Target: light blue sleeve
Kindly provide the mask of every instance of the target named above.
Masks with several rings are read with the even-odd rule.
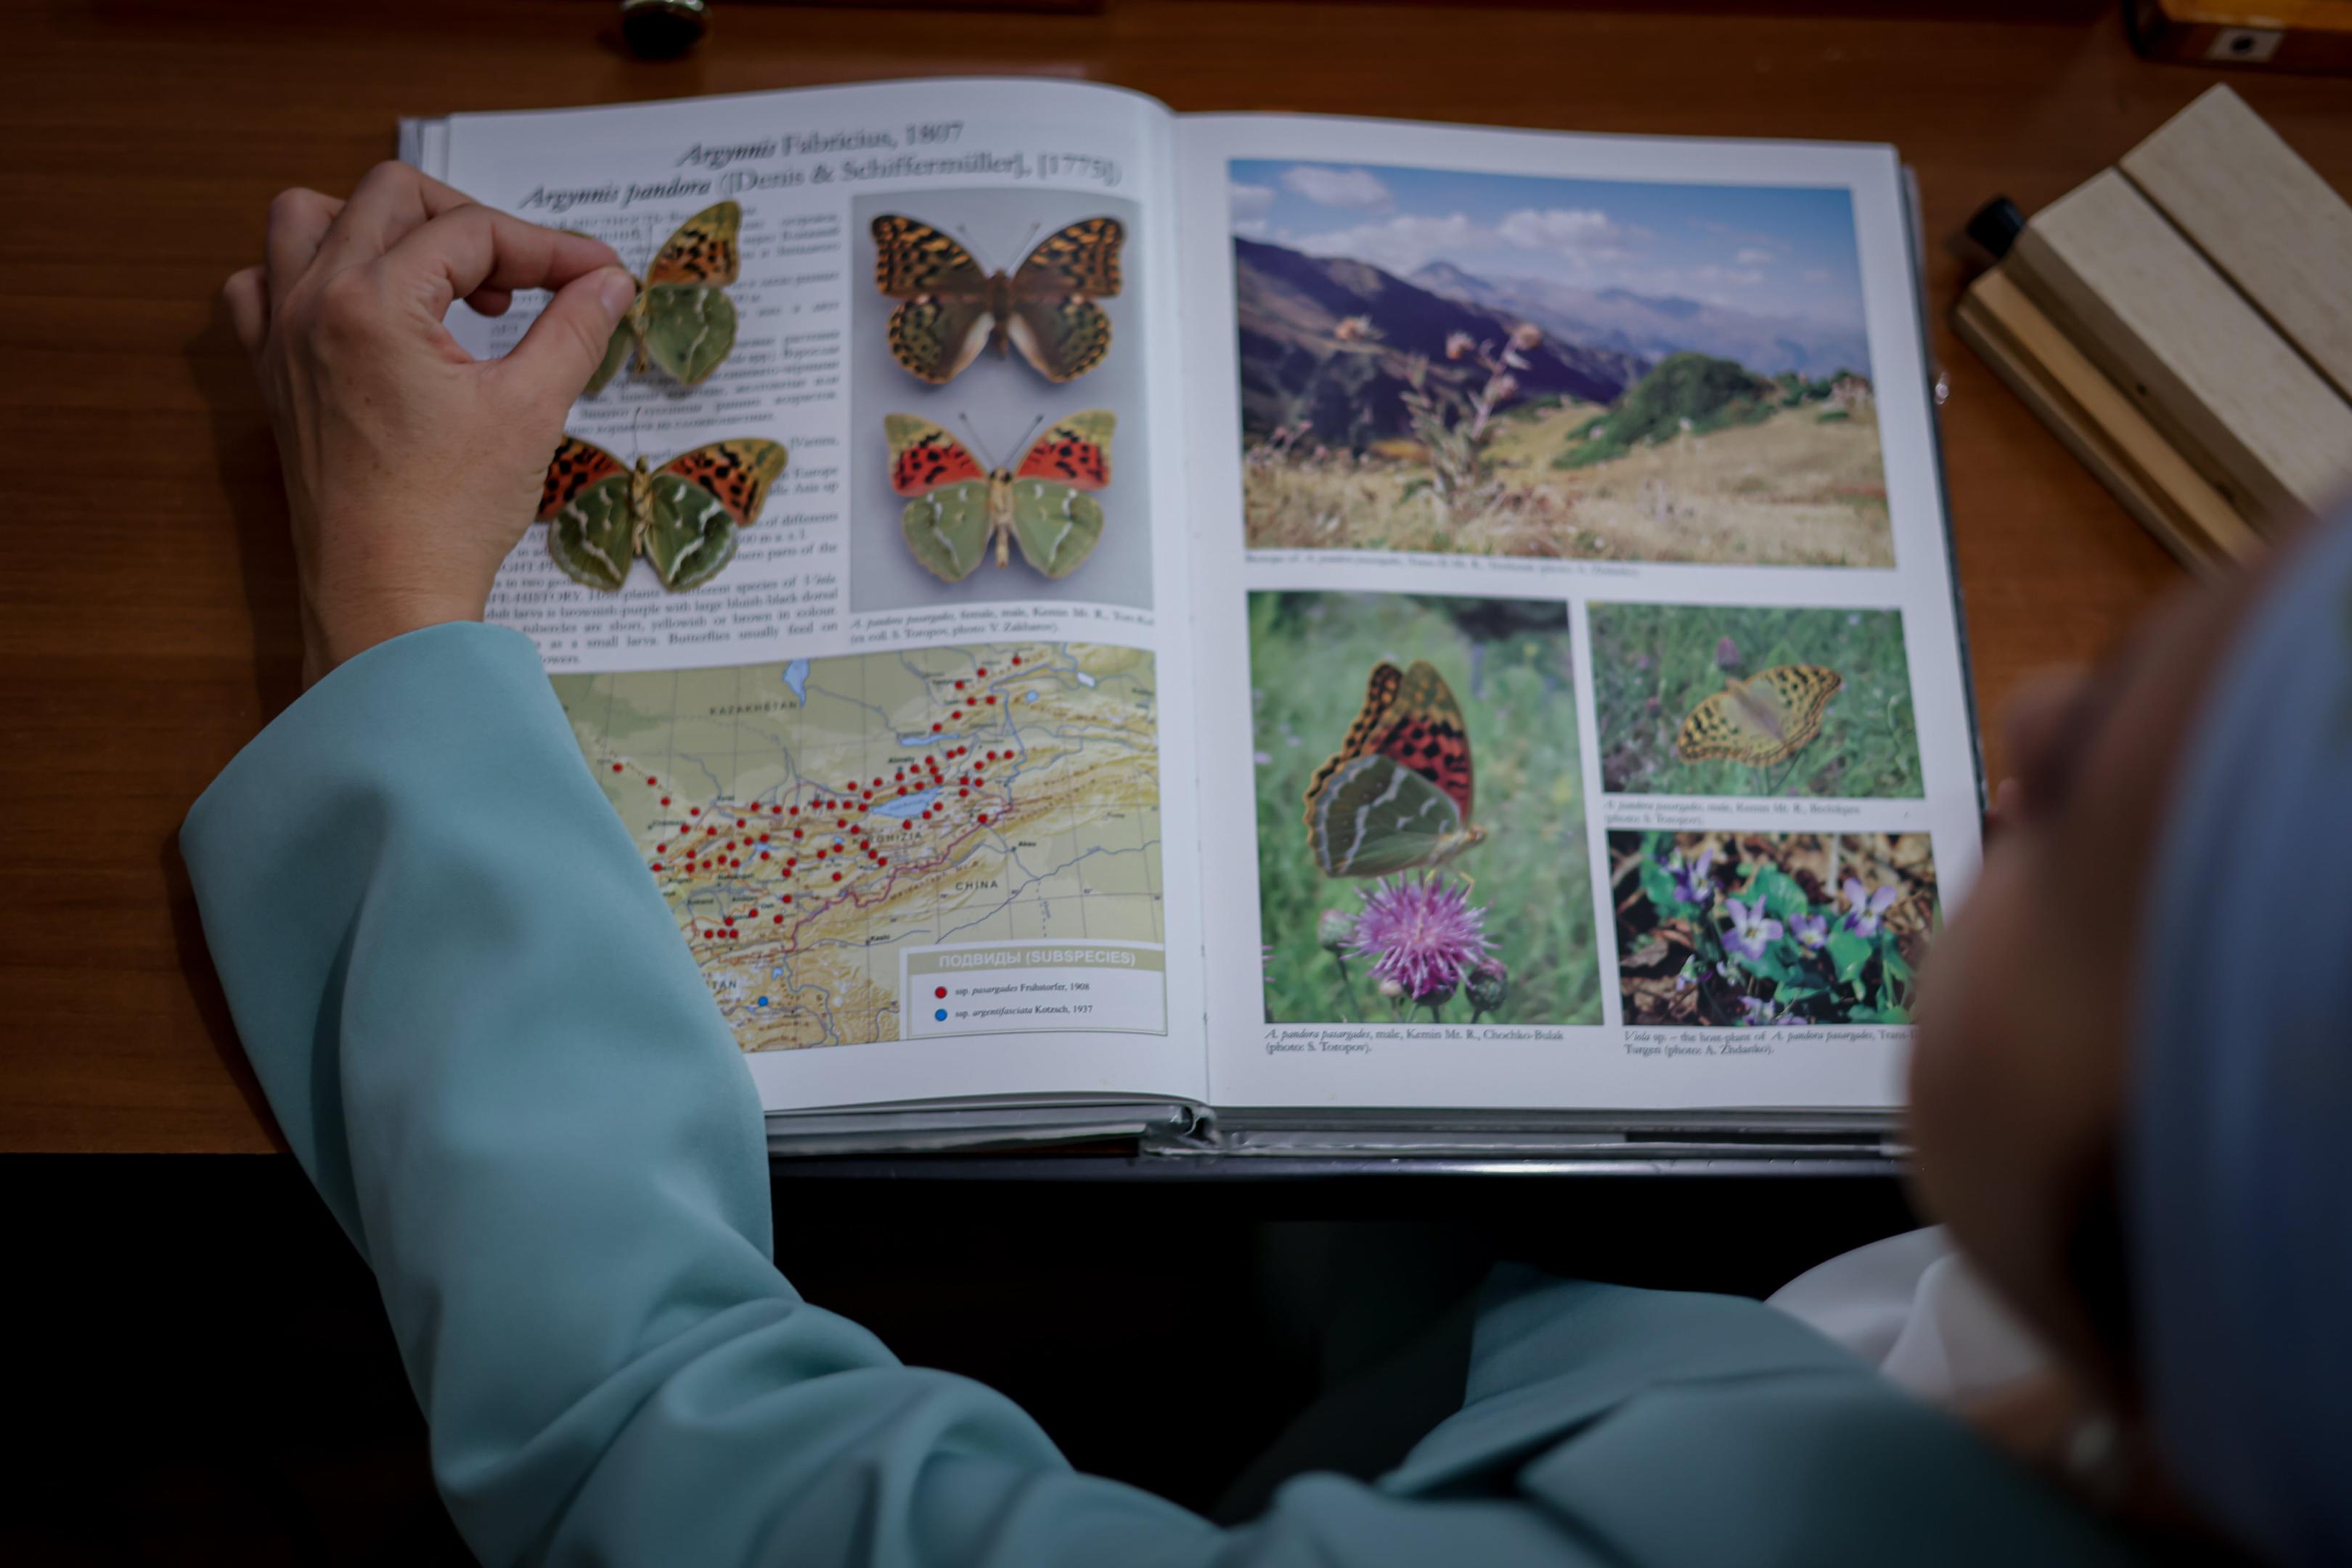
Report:
[[[1265,1521],[1234,1533],[1132,1488],[1075,1474],[1034,1422],[1003,1397],[953,1375],[901,1366],[868,1332],[802,1301],[773,1265],[761,1114],[746,1068],[634,844],[591,778],[530,642],[516,634],[461,624],[415,633],[368,651],[331,674],[242,752],[193,808],[182,836],[211,948],[245,1044],[291,1147],[375,1273],[414,1388],[430,1422],[436,1475],[460,1531],[487,1563],[894,1564],[1577,1563],[1593,1561],[1568,1521],[1480,1484],[1463,1495],[1404,1497],[1328,1477],[1292,1485]]]

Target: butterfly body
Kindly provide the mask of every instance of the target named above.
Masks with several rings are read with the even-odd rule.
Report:
[[[1325,876],[1374,877],[1446,863],[1486,839],[1486,830],[1473,822],[1474,778],[1467,731],[1458,706],[1442,676],[1427,661],[1416,661],[1405,671],[1385,661],[1371,671],[1363,705],[1340,748],[1318,769],[1304,795],[1310,849]]]
[[[730,199],[703,210],[679,227],[657,252],[632,303],[609,341],[604,358],[585,389],[590,396],[601,391],[634,354],[639,372],[653,364],[687,385],[698,384],[718,368],[734,346],[738,324],[736,307],[723,289],[736,280],[740,268],[740,205]]]
[[[944,384],[988,351],[1003,357],[1013,350],[1049,381],[1065,382],[1093,369],[1109,351],[1112,323],[1096,301],[1119,293],[1123,226],[1109,216],[1081,220],[1050,235],[1009,272],[989,273],[962,244],[929,225],[898,215],[883,215],[872,222],[877,290],[899,302],[887,321],[888,346],[904,369],[929,384]]]
[[[1835,671],[1821,666],[1795,665],[1769,668],[1747,679],[1732,679],[1724,689],[1701,701],[1685,719],[1677,735],[1676,751],[1685,762],[1727,759],[1759,767],[1776,766],[1817,738],[1829,700],[1842,689],[1843,678]]]
[[[1051,579],[1065,578],[1089,556],[1101,533],[1105,516],[1091,493],[1109,483],[1109,445],[1117,419],[1108,410],[1089,410],[1056,422],[1011,467],[984,468],[963,444],[929,421],[900,413],[886,416],[886,429],[892,447],[892,489],[909,500],[902,513],[902,531],[919,563],[944,581],[961,582],[992,550],[999,567],[1008,566],[1014,544],[1031,566]]]
[[[769,488],[787,465],[786,448],[777,442],[751,438],[730,439],[694,448],[655,468],[642,456],[630,467],[599,447],[567,435],[560,445],[543,483],[538,520],[549,523],[549,552],[567,575],[589,587],[618,592],[636,555],[645,555],[666,587],[683,591],[710,582],[734,556],[739,531],[757,521]]]

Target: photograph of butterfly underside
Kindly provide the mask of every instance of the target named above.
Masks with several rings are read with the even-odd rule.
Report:
[[[649,363],[689,387],[705,380],[725,361],[735,343],[738,322],[734,304],[723,289],[736,281],[740,268],[740,205],[730,199],[703,209],[673,233],[656,254],[640,283],[635,300],[614,331],[601,365],[586,386],[585,395],[594,396],[614,378],[634,350],[640,374]]]
[[[1254,756],[1265,1016],[1271,1022],[1600,1023],[1601,995],[1567,609],[1558,603],[1458,597],[1257,592],[1249,595]]]
[[[1123,226],[1115,217],[1097,216],[1072,223],[1042,239],[1011,272],[988,272],[962,243],[932,226],[905,216],[887,213],[873,219],[877,288],[884,297],[901,301],[887,319],[888,346],[901,366],[926,384],[945,384],[988,349],[1003,358],[1011,348],[1050,382],[1066,383],[1097,367],[1111,347],[1111,321],[1096,301],[1119,294]]]
[[[1027,563],[1051,580],[1066,578],[1088,558],[1101,536],[1105,515],[1091,493],[1110,482],[1109,447],[1117,420],[1110,412],[1096,408],[1059,420],[1029,447],[1017,466],[983,465],[966,446],[935,423],[907,414],[889,414],[884,422],[890,445],[892,489],[908,500],[902,512],[902,531],[917,561],[943,582],[956,583],[969,577],[992,548],[997,566],[1008,566],[1013,542]]]
[[[1603,788],[1610,793],[1705,795],[1919,798],[1923,786],[1901,616],[1891,610],[1696,606],[1595,603],[1589,607]]]
[[[592,443],[566,434],[547,471],[536,520],[547,523],[549,552],[564,574],[588,587],[616,592],[625,584],[634,558],[642,553],[664,585],[678,592],[707,584],[733,559],[740,531],[758,521],[770,487],[786,468],[787,450],[781,443],[759,438],[731,438],[692,448],[654,469],[641,455],[633,468]]]

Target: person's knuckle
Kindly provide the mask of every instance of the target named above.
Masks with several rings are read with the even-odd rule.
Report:
[[[331,338],[352,338],[365,335],[378,314],[377,292],[365,272],[352,268],[329,277],[312,291],[310,302],[311,315],[321,333]]]
[[[279,192],[273,197],[268,209],[268,223],[274,228],[306,220],[327,200],[317,191],[303,187],[289,187]]]
[[[418,177],[417,172],[412,167],[395,159],[385,159],[373,165],[360,182],[359,190],[395,188],[403,184],[414,183]]]

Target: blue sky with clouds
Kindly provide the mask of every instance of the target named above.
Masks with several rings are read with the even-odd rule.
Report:
[[[1738,186],[1566,179],[1335,163],[1235,160],[1229,164],[1234,233],[1316,255],[1349,257],[1402,275],[1439,258],[1486,278],[1532,277],[1588,289],[1623,288],[1644,295],[1688,297],[1769,315],[1792,315],[1858,326],[1864,318],[1851,197],[1843,188]]]

